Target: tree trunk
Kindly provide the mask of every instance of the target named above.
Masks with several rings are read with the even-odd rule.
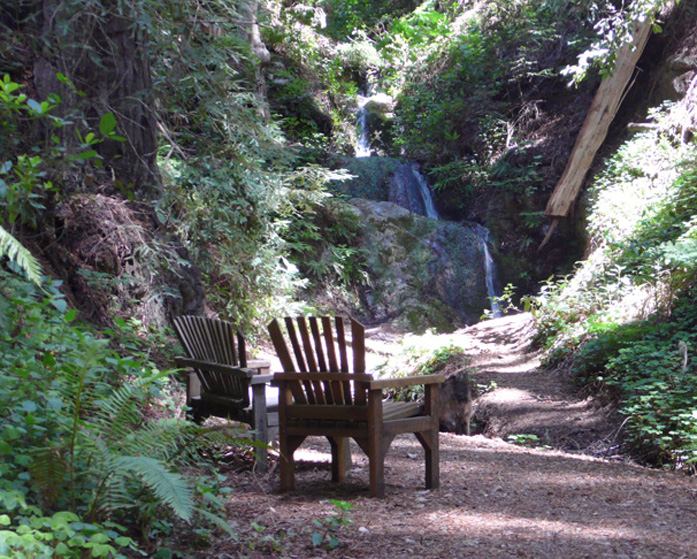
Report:
[[[102,158],[106,175],[101,177],[142,198],[150,199],[158,195],[160,182],[156,161],[157,143],[147,36],[138,22],[135,3],[102,0],[100,9],[75,8],[59,0],[43,0],[43,27],[41,31],[46,47],[34,64],[34,84],[41,99],[52,93],[60,93],[63,100],[60,110],[67,116],[82,118],[86,121],[86,127],[94,131],[98,130],[101,117],[110,112],[115,115],[117,122],[116,133],[126,138],[125,142],[107,140],[93,147]],[[57,72],[67,75],[81,94],[77,94],[56,79]],[[74,145],[76,141],[74,130],[64,132],[64,142]]]
[[[242,22],[241,27],[251,48],[252,53],[254,56],[252,60],[255,71],[255,93],[257,97],[259,105],[259,113],[265,118],[270,118],[270,112],[268,107],[267,92],[266,84],[263,72],[264,67],[268,65],[270,61],[270,54],[266,46],[262,41],[258,19],[258,15],[260,0],[242,0],[239,6],[239,10]]]
[[[569,214],[595,156],[606,136],[610,125],[624,97],[627,86],[652,30],[653,20],[647,17],[643,22],[636,23],[633,43],[624,47],[618,55],[616,65],[611,75],[603,79],[592,103],[585,121],[577,139],[563,174],[548,203],[545,211],[546,215],[558,218],[565,217]]]

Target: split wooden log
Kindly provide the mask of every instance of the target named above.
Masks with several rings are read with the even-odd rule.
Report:
[[[642,53],[651,33],[653,22],[653,18],[647,18],[643,21],[635,23],[632,43],[624,46],[619,52],[613,73],[603,79],[593,100],[583,126],[577,139],[563,174],[546,206],[545,215],[557,218],[565,217],[569,214],[595,156],[606,137],[609,127],[617,112],[625,95],[629,81],[633,75],[636,64]],[[546,243],[546,238],[542,246]]]

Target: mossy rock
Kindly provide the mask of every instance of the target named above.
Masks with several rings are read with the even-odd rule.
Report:
[[[416,215],[390,202],[377,202],[353,198],[351,202],[364,222],[363,245],[367,255],[371,287],[364,297],[371,318],[378,320],[391,320],[397,326],[406,330],[420,332],[430,328],[443,332],[477,321],[488,306],[481,241],[470,227],[453,222],[439,221]]]
[[[331,166],[346,169],[355,177],[349,180],[341,181],[333,181],[329,187],[336,193],[352,197],[381,201],[388,200],[389,180],[402,162],[395,159],[383,157],[364,157],[362,158],[340,158]]]

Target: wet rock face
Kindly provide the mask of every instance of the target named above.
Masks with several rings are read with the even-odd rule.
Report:
[[[390,320],[398,327],[417,332],[433,327],[439,331],[450,331],[461,325],[476,322],[488,305],[485,283],[482,249],[474,232],[469,228],[456,223],[439,221],[419,216],[391,202],[353,199],[352,204],[365,223],[363,248],[367,251],[371,281],[363,296],[372,320]]]
[[[420,174],[418,165],[415,163],[405,163],[398,167],[388,181],[388,200],[418,215],[422,215],[435,219],[439,219],[439,215],[434,206],[426,179]]]

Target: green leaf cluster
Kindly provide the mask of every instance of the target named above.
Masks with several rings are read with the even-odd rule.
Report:
[[[309,278],[315,286],[334,284],[344,288],[366,282],[366,253],[360,246],[362,238],[362,228],[359,218],[347,203],[339,199],[330,198],[323,202],[312,206],[306,211],[291,216],[280,234],[285,240],[290,251],[291,259],[298,267],[305,277]]]
[[[16,556],[120,557],[124,549],[137,545],[123,534],[137,527],[145,535],[166,517],[179,522],[192,522],[202,516],[215,519],[222,505],[209,498],[199,503],[192,483],[184,474],[199,442],[210,438],[197,427],[160,409],[158,420],[146,421],[145,415],[167,391],[169,373],[158,371],[141,351],[123,358],[112,348],[119,344],[108,338],[98,338],[88,328],[76,322],[77,311],[69,310],[56,282],[38,287],[4,271],[0,271],[0,366],[3,371],[0,383],[0,504],[7,514],[0,517],[0,554]],[[123,343],[131,334],[122,328],[118,336]]]
[[[315,519],[313,523],[315,531],[313,531],[311,537],[312,545],[315,547],[323,546],[330,551],[339,547],[341,543],[339,539],[339,534],[342,528],[353,524],[349,514],[353,506],[349,502],[333,499],[329,499],[336,510],[333,514],[323,518]]]

